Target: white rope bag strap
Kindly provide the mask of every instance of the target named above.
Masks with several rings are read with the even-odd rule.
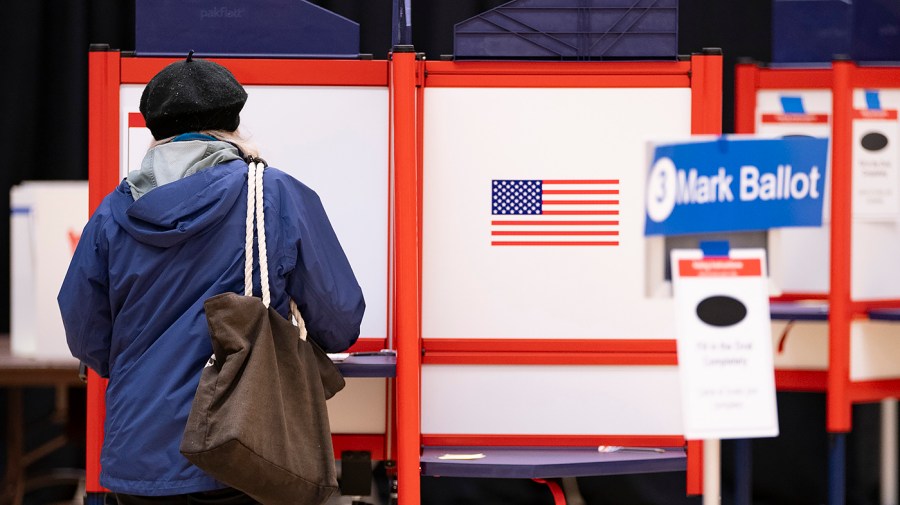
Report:
[[[245,296],[252,296],[254,217],[256,224],[256,238],[259,255],[262,300],[265,307],[270,307],[271,297],[268,273],[268,267],[265,228],[263,194],[263,174],[266,164],[261,160],[251,160],[248,166],[248,196],[247,215],[245,223],[246,232],[245,245]],[[300,338],[306,341],[307,333],[305,323],[295,302],[291,298],[290,308],[295,324],[298,328]]]
[[[301,315],[298,307],[293,299],[290,299],[290,309],[294,320],[294,324],[298,327],[300,339],[306,341],[308,333],[305,322]]]
[[[245,268],[244,272],[245,288],[244,292],[245,296],[252,296],[254,217],[256,222],[256,238],[259,260],[261,283],[261,293],[264,306],[268,308],[271,300],[268,278],[268,269],[263,202],[263,187],[262,178],[265,165],[261,162],[251,161],[248,165],[248,193],[247,212],[245,224]]]
[[[244,275],[245,285],[244,296],[252,296],[253,246],[253,240],[254,236],[253,227],[255,211],[256,181],[255,175],[257,171],[256,163],[251,162],[249,165],[248,176],[248,188],[247,211],[245,223],[245,266]]]

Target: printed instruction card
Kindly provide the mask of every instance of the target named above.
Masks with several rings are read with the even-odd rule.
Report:
[[[704,257],[702,250],[673,250],[671,254],[674,292],[677,347],[683,406],[685,437],[689,439],[722,439],[772,437],[778,435],[778,427],[765,253],[763,249],[732,249],[727,257]]]

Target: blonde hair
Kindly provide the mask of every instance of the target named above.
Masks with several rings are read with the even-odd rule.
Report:
[[[259,147],[239,129],[234,131],[216,130],[203,130],[197,133],[212,136],[218,140],[230,143],[236,146],[242,153],[246,157],[251,157],[256,158],[260,157]],[[171,142],[176,136],[152,141],[148,149],[150,149]]]

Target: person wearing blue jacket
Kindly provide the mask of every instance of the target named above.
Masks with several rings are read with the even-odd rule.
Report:
[[[224,292],[244,293],[244,247],[248,167],[245,157],[259,156],[236,132],[247,93],[224,66],[191,57],[168,66],[151,80],[141,96],[140,109],[156,141],[137,169],[101,202],[84,229],[58,297],[71,354],[109,381],[106,396],[105,436],[102,450],[100,483],[116,494],[119,504],[250,504],[254,500],[205,474],[180,454],[179,447],[200,375],[212,351],[203,305],[206,299]],[[290,299],[296,300],[311,338],[327,352],[345,351],[358,337],[365,306],[362,292],[316,192],[278,169],[269,168],[264,171],[264,201],[272,306],[287,319]],[[258,272],[254,280],[256,297],[260,295]]]

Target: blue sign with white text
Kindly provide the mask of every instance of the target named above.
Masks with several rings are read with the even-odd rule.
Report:
[[[645,235],[670,235],[734,231],[747,231],[792,226],[821,226],[826,174],[828,138],[790,137],[779,139],[735,138],[723,137],[716,140],[659,145],[655,149],[647,185]]]

